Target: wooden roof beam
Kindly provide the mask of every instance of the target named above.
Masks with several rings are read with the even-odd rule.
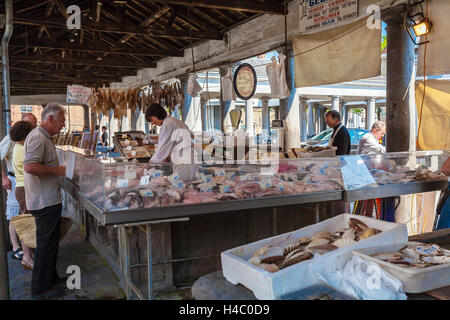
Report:
[[[142,27],[146,27],[150,25],[159,18],[170,10],[170,8],[166,7],[165,7],[158,10],[150,16],[140,23],[141,28]],[[123,36],[119,41],[120,43],[124,43],[134,37],[137,34],[130,34]]]
[[[125,47],[117,47],[97,45],[81,45],[68,42],[65,43],[60,41],[58,42],[53,42],[33,41],[35,42],[22,43],[10,43],[10,47],[32,47],[48,49],[73,50],[82,52],[86,52],[105,53],[119,55],[129,55],[152,56],[166,56],[183,57],[184,53],[180,50],[151,49],[147,48]]]
[[[65,64],[84,65],[89,66],[121,68],[141,69],[142,68],[155,68],[157,63],[151,62],[142,63],[126,62],[122,62],[117,60],[109,59],[95,60],[97,59],[71,58],[63,58],[52,56],[19,56],[10,56],[10,61],[12,62],[39,63],[54,64],[52,63]]]
[[[119,26],[115,24],[95,23],[90,22],[86,19],[82,19],[81,24],[81,28],[85,30],[106,32],[108,33],[133,34],[148,35],[154,37],[161,37],[189,39],[191,35],[193,39],[222,40],[223,36],[222,34],[209,31],[195,31],[191,32],[187,31],[159,30],[140,26],[132,25]],[[25,16],[16,16],[13,23],[17,24],[34,25],[55,28],[67,28],[65,20],[58,19],[40,18]]]
[[[168,4],[173,4],[185,6],[190,6],[212,8],[229,10],[236,11],[243,11],[255,13],[264,13],[271,14],[284,15],[284,8],[281,2],[279,5],[272,3],[267,3],[254,1],[242,0],[210,0],[206,1],[202,0],[158,0],[150,2],[156,2]]]

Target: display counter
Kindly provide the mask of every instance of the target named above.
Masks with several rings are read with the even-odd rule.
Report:
[[[329,218],[334,201],[356,198],[373,198],[380,194],[397,195],[418,190],[440,190],[446,187],[447,178],[438,173],[439,166],[449,155],[449,151],[437,151],[433,153],[406,153],[394,156],[389,154],[379,157],[292,159],[282,160],[275,166],[248,163],[199,165],[191,170],[180,170],[169,163],[153,164],[94,156],[84,157],[71,151],[64,151],[60,159],[66,166],[74,168],[72,177],[63,187],[71,201],[79,203],[79,219],[86,236],[123,281],[128,297],[151,298],[159,292],[170,290],[174,286],[189,285],[203,275],[220,269],[220,252],[236,246],[294,230]],[[350,168],[349,163],[366,166],[367,184],[355,186],[353,175],[348,173]],[[400,176],[390,176],[397,171],[402,171],[410,181],[394,180]],[[415,159],[415,165],[408,163],[405,159]],[[383,170],[388,178],[383,180],[383,172],[374,170]],[[374,161],[384,164],[375,167]],[[396,169],[409,165],[407,169]],[[368,179],[369,173],[374,182]]]

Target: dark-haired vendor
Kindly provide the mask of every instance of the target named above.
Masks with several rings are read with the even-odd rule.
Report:
[[[160,130],[158,144],[155,154],[151,158],[150,162],[155,163],[168,162],[172,162],[174,173],[177,172],[182,180],[189,180],[193,179],[198,169],[196,165],[194,165],[194,144],[192,143],[190,130],[184,122],[168,115],[166,110],[159,103],[153,103],[146,111],[145,115],[146,121],[154,125],[161,126]]]

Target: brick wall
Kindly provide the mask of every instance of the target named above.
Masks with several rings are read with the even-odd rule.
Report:
[[[62,132],[67,132],[67,130],[74,131],[81,131],[83,127],[84,121],[84,115],[82,106],[64,106],[68,112],[66,115],[66,128],[63,128]],[[38,124],[40,124],[42,109],[41,105],[11,105],[11,120],[13,125],[16,122],[21,120],[22,114],[29,112],[33,113],[38,119]]]

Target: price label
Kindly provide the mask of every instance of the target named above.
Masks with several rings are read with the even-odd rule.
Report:
[[[150,180],[150,176],[148,175],[144,176],[142,176],[140,180],[140,186],[144,186],[148,185]]]
[[[221,193],[231,193],[232,191],[232,189],[230,185],[223,185],[219,186],[219,189]]]
[[[201,178],[202,182],[205,183],[209,183],[213,181],[213,176],[209,174],[210,175],[202,175]]]
[[[149,174],[151,178],[160,177],[162,176],[163,172],[160,170],[159,170],[152,168],[153,169],[149,170],[148,174]]]
[[[130,151],[132,151],[132,146],[127,146],[125,149],[125,150]]]
[[[139,192],[142,197],[153,197],[154,195],[152,191],[153,190],[140,190]]]
[[[225,172],[226,173],[224,169],[216,169],[215,172],[215,176],[225,176]]]
[[[122,134],[122,138],[125,139],[126,139],[128,138],[126,134]],[[129,140],[127,140],[127,141],[128,141]]]
[[[173,182],[172,183],[172,187],[179,189],[184,189],[185,187],[185,185],[182,180],[177,180]]]
[[[117,182],[117,187],[120,188],[128,187],[128,179],[118,179]]]
[[[131,156],[134,157],[136,156],[136,151],[131,151]]]
[[[265,180],[264,181],[260,181],[259,183],[261,188],[264,189],[266,189],[272,187],[272,185],[271,181]]]
[[[178,180],[180,180],[180,178],[178,174],[179,173],[174,173],[168,177],[168,180],[173,183],[174,182]]]
[[[200,186],[199,184],[200,191],[203,192],[212,192],[213,190],[213,185],[209,184],[201,184]]]

